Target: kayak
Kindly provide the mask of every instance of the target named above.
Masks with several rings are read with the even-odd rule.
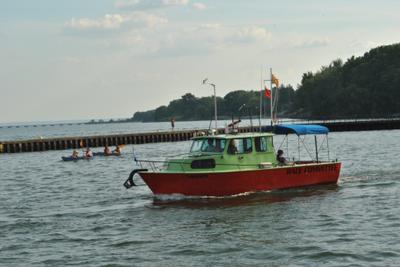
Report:
[[[87,158],[82,156],[78,157],[66,156],[68,157],[63,156],[61,157],[63,161],[76,161],[85,159],[88,160],[92,158]]]
[[[76,161],[85,159],[88,160],[93,158],[94,157],[88,158],[81,156],[77,157],[67,156],[63,156],[61,157],[63,161]],[[93,156],[120,156],[121,154],[112,153],[107,155],[103,152],[95,152],[94,151]]]
[[[106,154],[103,152],[94,152],[93,155],[96,156],[119,156],[122,154],[117,154],[113,152],[110,154]]]

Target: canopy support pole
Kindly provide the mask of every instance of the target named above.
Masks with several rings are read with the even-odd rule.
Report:
[[[298,160],[300,161],[301,160],[300,157],[300,137],[299,135],[297,136],[298,138],[297,142],[298,140]]]
[[[286,146],[287,156],[289,160],[290,158],[289,150],[288,139],[288,133],[286,136]]]
[[[328,161],[330,161],[330,153],[329,144],[328,139],[329,141],[328,134],[326,134],[327,147],[328,153]]]
[[[259,113],[259,131],[261,134],[262,128],[261,123],[262,113],[263,95],[263,78],[262,73],[263,75],[263,69],[261,65],[261,84],[260,97],[259,110],[260,108]]]
[[[302,143],[308,155],[311,159],[313,159],[312,155],[305,142],[304,141],[304,137],[302,140],[300,137],[300,140]]]
[[[317,137],[318,136],[314,135],[315,145],[316,159],[317,164],[319,162],[318,155],[318,148],[317,141]]]

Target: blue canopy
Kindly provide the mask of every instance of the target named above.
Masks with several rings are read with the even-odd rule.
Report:
[[[291,124],[283,124],[281,125],[276,125],[274,131],[277,134],[285,134],[294,133],[298,135],[317,134],[327,134],[330,130],[326,127],[318,125],[311,125]]]

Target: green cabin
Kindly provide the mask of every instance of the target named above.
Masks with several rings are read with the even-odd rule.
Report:
[[[193,142],[188,155],[184,158],[169,160],[165,167],[165,172],[219,172],[261,169],[277,166],[277,162],[275,152],[273,145],[273,133],[244,133],[242,134],[235,134],[213,135],[193,137]]]

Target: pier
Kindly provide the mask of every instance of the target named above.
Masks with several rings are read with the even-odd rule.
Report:
[[[319,122],[321,123],[315,122],[314,124],[322,125],[328,128],[332,132],[356,131],[362,131],[385,130],[391,130],[400,129],[400,118],[395,118],[391,119],[382,119],[360,120],[346,120],[324,121]]]
[[[55,150],[78,149],[88,147],[94,147],[113,146],[125,144],[144,144],[148,143],[171,142],[186,141],[197,135],[202,135],[206,133],[208,129],[198,130],[173,131],[163,132],[152,132],[144,133],[126,134],[93,136],[75,137],[70,137],[48,138],[0,142],[0,153],[38,152],[41,151]],[[252,127],[241,127],[238,132],[248,132],[252,131]],[[224,129],[219,129],[219,133],[222,133]]]
[[[8,141],[0,142],[0,153],[38,152],[41,151],[55,150],[78,149],[88,147],[102,147],[106,145],[111,146],[126,144],[140,144],[166,142],[171,142],[186,141],[197,135],[206,133],[209,129],[199,129],[197,130],[169,131],[111,135],[71,137],[47,138],[24,140]],[[400,118],[392,119],[351,120],[319,121],[282,121],[279,123],[315,124],[326,126],[332,132],[353,131],[387,130],[400,129]],[[239,127],[238,131],[242,133],[246,132],[259,131],[259,126],[249,127]],[[270,126],[263,126],[262,131],[271,131],[274,129]],[[218,133],[223,133],[224,129],[218,129]]]

